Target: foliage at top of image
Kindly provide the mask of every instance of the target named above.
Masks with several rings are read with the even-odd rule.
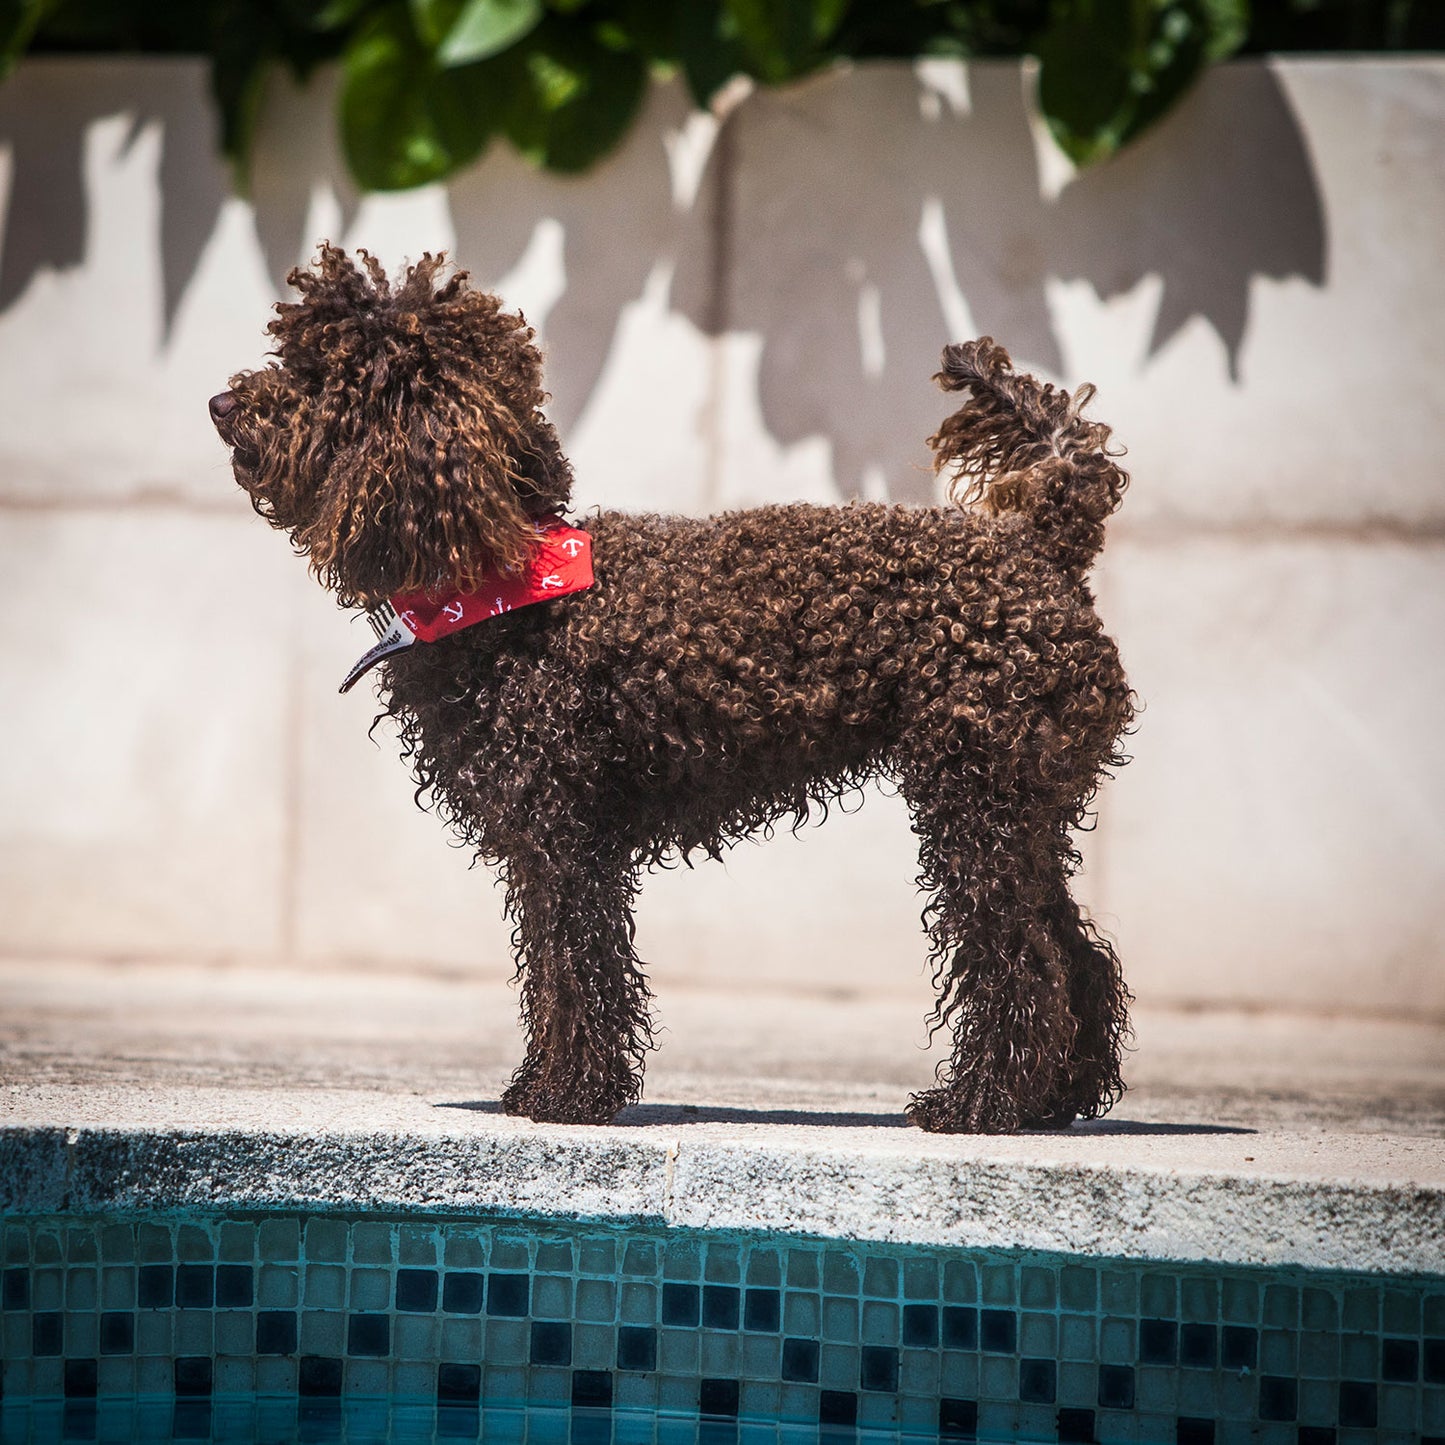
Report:
[[[341,65],[340,128],[348,164],[364,189],[400,190],[444,178],[475,160],[499,136],[537,165],[561,172],[584,171],[618,145],[638,112],[649,75],[679,73],[702,108],[736,75],[779,86],[848,60],[1032,55],[1038,59],[1038,101],[1057,144],[1080,165],[1106,158],[1145,130],[1181,97],[1207,65],[1241,51],[1272,49],[1445,49],[1445,7],[1436,0],[0,0],[0,77],[28,51],[206,54],[221,118],[221,144],[243,179],[267,67],[280,62],[302,79],[324,61]]]

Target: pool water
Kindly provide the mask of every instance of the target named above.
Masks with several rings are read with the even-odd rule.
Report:
[[[128,1217],[12,1216],[3,1221],[0,1434],[5,1441],[214,1439],[235,1441],[473,1439],[606,1445],[831,1441],[1089,1441],[1157,1445],[1445,1445],[1445,1279],[1122,1260],[893,1244],[538,1219],[195,1212]]]

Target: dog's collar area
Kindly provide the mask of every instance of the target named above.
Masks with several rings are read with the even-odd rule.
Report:
[[[553,517],[542,522],[540,536],[527,565],[517,573],[491,573],[478,588],[464,593],[456,591],[399,593],[368,610],[367,617],[378,641],[352,666],[339,690],[344,693],[381,660],[416,643],[432,643],[452,633],[523,607],[587,590],[594,585],[590,535]]]

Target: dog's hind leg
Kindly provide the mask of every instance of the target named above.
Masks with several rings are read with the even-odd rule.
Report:
[[[1121,1056],[1130,1035],[1129,1008],[1133,996],[1125,985],[1117,952],[1064,890],[1049,909],[1050,928],[1065,954],[1071,1010],[1077,1022],[1074,1042],[1048,1115],[1035,1122],[1060,1128],[1076,1117],[1095,1118],[1107,1112],[1122,1097]]]
[[[632,907],[638,876],[629,859],[609,859],[601,852],[549,849],[511,856],[506,865],[508,911],[512,918],[521,990],[521,1011],[527,1038],[525,1057],[501,1099],[506,1112],[548,1122],[603,1124],[640,1097],[643,1059],[651,1046],[650,995],[633,943]]]
[[[1062,825],[1040,815],[1037,796],[1018,780],[963,763],[961,756],[927,748],[898,766],[899,785],[913,812],[914,830],[920,840],[920,884],[933,895],[924,912],[938,992],[933,1022],[952,1031],[951,1056],[938,1067],[938,1086],[912,1097],[908,1114],[922,1128],[940,1132],[1003,1133],[1056,1121],[1068,1085],[1079,1029],[1070,989],[1070,957],[1060,941],[1050,910],[1064,884],[1067,837]]]

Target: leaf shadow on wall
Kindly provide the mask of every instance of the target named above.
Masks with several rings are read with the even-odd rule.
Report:
[[[163,62],[85,63],[30,61],[0,87],[0,146],[11,153],[11,177],[0,249],[0,316],[14,304],[38,275],[80,267],[93,240],[87,193],[87,138],[94,123],[115,116],[126,116],[127,128],[118,155],[126,155],[146,129],[158,127],[161,145],[159,171],[162,300],[161,335],[167,338],[228,194],[228,179],[212,127],[197,124],[198,116],[212,117],[203,68]]]
[[[1088,282],[1102,300],[1118,296],[1153,274],[1163,283],[1151,355],[1195,315],[1215,329],[1236,377],[1255,278],[1325,280],[1325,221],[1314,171],[1295,117],[1275,76],[1262,64],[1219,69],[1160,127],[1117,159],[1075,175],[1053,199],[1044,196],[1018,65],[980,62],[967,69],[967,103],[900,67],[867,67],[785,91],[755,95],[731,116],[713,158],[726,264],[682,267],[674,300],[703,329],[755,331],[764,338],[758,387],[767,428],[784,445],[821,433],[833,442],[835,479],[845,497],[863,494],[871,470],[895,500],[926,501],[934,494],[923,441],[949,408],[928,384],[944,345],[965,329],[1003,341],[1019,364],[1068,378],[1046,284],[1051,278]]]
[[[521,261],[544,219],[560,225],[565,288],[546,309],[544,325],[548,389],[553,397],[548,411],[565,437],[585,409],[604,371],[625,307],[639,300],[656,267],[670,265],[676,256],[706,246],[706,208],[675,203],[666,143],[685,124],[691,107],[679,84],[654,86],[633,133],[622,147],[593,171],[577,177],[542,172],[527,164],[503,143],[495,143],[480,165],[449,185],[449,200],[457,238],[456,255],[481,284],[493,285]]]
[[[1049,281],[1087,282],[1103,300],[1124,294],[1152,275],[1162,283],[1151,353],[1197,316],[1215,330],[1236,374],[1256,278],[1325,280],[1327,247],[1322,203],[1310,158],[1286,94],[1266,64],[1220,67],[1160,127],[1114,161],[1077,174],[1054,198],[1044,196],[1017,63],[988,62],[955,71],[952,84],[899,65],[864,66],[744,100],[723,125],[695,189],[676,186],[668,154],[689,114],[679,85],[655,86],[639,125],[619,152],[583,178],[536,173],[501,144],[447,189],[460,263],[491,285],[521,261],[545,219],[559,224],[565,279],[544,310],[552,411],[565,435],[586,409],[612,356],[622,316],[658,275],[671,279],[668,305],[707,335],[754,332],[762,341],[757,384],[764,426],[780,445],[827,437],[839,492],[921,502],[934,496],[924,440],[949,407],[929,383],[943,345],[966,330],[994,335],[1025,365],[1071,380],[1050,304]],[[136,65],[29,62],[0,89],[0,140],[13,158],[0,265],[0,315],[43,273],[82,265],[90,238],[86,144],[93,122],[119,113],[130,117],[129,144],[149,125],[161,127],[160,235],[164,331],[167,335],[228,194],[202,65],[158,65],[151,85]],[[253,189],[256,232],[278,295],[290,264],[311,252],[316,194],[330,191],[334,235],[352,230],[361,206],[338,157],[329,83],[305,93],[274,86],[258,146]],[[440,243],[401,227],[411,256]]]

